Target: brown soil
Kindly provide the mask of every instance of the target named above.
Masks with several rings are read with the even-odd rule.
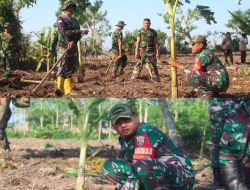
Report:
[[[170,66],[165,62],[170,59],[169,55],[161,57],[162,64],[158,65],[160,74],[161,81],[159,83],[155,82],[151,82],[148,71],[144,68],[141,74],[140,79],[133,81],[130,80],[134,65],[134,61],[132,56],[129,57],[129,62],[124,75],[113,79],[111,76],[111,68],[107,76],[105,74],[110,59],[106,56],[102,55],[98,59],[88,58],[87,62],[85,75],[83,83],[77,83],[77,75],[75,75],[73,86],[73,90],[78,94],[76,97],[126,97],[135,98],[142,97],[146,98],[153,97],[155,98],[160,97],[171,97],[171,85]],[[43,72],[35,72],[35,63],[30,63],[28,66],[27,63],[21,65],[19,69],[14,71],[14,76],[8,79],[3,77],[4,71],[0,68],[0,85],[2,97],[12,96],[15,97],[27,96],[34,97],[57,97],[54,93],[56,84],[54,79],[52,78],[35,94],[31,92],[36,86],[38,84],[26,83],[22,82],[21,79],[39,81],[44,77],[46,73],[43,68]],[[250,81],[250,75],[243,75],[248,65],[237,64],[239,65],[227,66],[230,77],[231,84],[226,94],[221,95],[224,97],[246,97],[250,95],[249,89]],[[184,74],[180,71],[178,75],[179,97],[195,97],[195,95],[192,91],[192,89],[189,85]],[[179,55],[178,58],[181,62],[186,64],[192,67],[194,59],[194,55]],[[237,63],[240,59],[239,53],[233,55]],[[248,56],[247,64],[250,64],[250,56]],[[219,54],[220,58],[223,60],[222,54]]]
[[[2,158],[4,154],[5,164],[1,164],[3,159],[0,159],[0,189],[7,190],[21,190],[25,189],[48,190],[74,190],[77,177],[66,175],[67,168],[77,168],[79,159],[79,142],[72,140],[47,140],[28,138],[22,139],[10,139],[11,143],[12,152],[8,153],[0,153]],[[85,186],[87,190],[113,190],[115,187],[103,178],[100,171],[103,161],[109,158],[115,157],[118,146],[116,141],[104,141],[89,141],[90,146],[88,150],[88,157],[101,147],[101,151],[95,156],[90,158],[87,164],[87,171],[86,184]],[[203,190],[210,190],[215,189],[212,185],[212,175],[210,167],[206,167],[197,171],[196,179],[197,183],[195,189]],[[51,148],[47,148],[49,144]]]

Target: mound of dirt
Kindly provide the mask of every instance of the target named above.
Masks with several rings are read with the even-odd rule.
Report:
[[[74,75],[73,89],[78,95],[74,97],[117,97],[121,98],[125,97],[136,98],[142,97],[147,98],[171,97],[171,82],[170,67],[167,63],[170,59],[169,55],[161,57],[161,64],[159,64],[160,82],[154,82],[150,80],[149,74],[146,68],[143,69],[139,79],[130,81],[134,65],[134,61],[133,56],[129,56],[129,61],[124,74],[114,79],[111,76],[111,68],[108,74],[106,73],[110,59],[101,56],[99,59],[88,58],[86,64],[86,72],[82,83],[77,83],[78,74]],[[36,72],[34,68],[34,62],[25,64],[14,72],[14,76],[8,79],[4,78],[4,71],[0,69],[0,85],[2,98],[10,96],[17,97],[25,96],[36,97],[57,97],[54,92],[55,92],[56,82],[54,77],[51,77],[49,81],[44,84],[35,94],[32,91],[46,74],[45,69],[40,72]],[[250,84],[250,76],[243,73],[248,68],[246,64],[242,65],[238,64],[239,65],[227,66],[231,83],[227,93],[221,95],[224,97],[249,97],[250,93],[248,87]],[[191,98],[196,96],[189,84],[183,72],[179,71],[177,75],[178,77],[178,87],[179,97],[184,97]],[[179,55],[178,58],[181,62],[186,64],[190,68],[193,66],[194,56],[190,55]],[[235,54],[235,60],[240,59],[239,54]],[[250,58],[248,57],[248,61],[250,64]],[[221,59],[222,59],[221,53],[220,55]]]

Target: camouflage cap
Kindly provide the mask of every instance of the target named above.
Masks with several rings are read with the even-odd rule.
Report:
[[[125,26],[126,25],[124,21],[118,21],[116,25],[117,26]]]
[[[207,41],[205,37],[201,35],[198,35],[194,36],[192,40],[190,41],[195,44],[198,43],[203,43]]]
[[[4,25],[4,28],[9,28],[10,27],[10,23],[8,22],[7,21]]]
[[[117,104],[115,105],[114,105],[111,109],[109,113],[109,118],[113,126],[115,125],[116,121],[120,118],[132,118],[132,117],[135,113],[131,108],[129,105],[125,104]]]
[[[74,9],[78,8],[77,7],[76,3],[75,3],[72,1],[66,1],[64,4],[63,11],[65,11],[68,7],[73,6],[74,6]]]

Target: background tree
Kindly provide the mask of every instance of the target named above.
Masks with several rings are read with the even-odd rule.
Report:
[[[104,11],[101,10],[103,3],[103,1],[101,0],[96,0],[96,1],[91,4],[91,5],[87,7],[85,15],[85,20],[83,24],[83,27],[88,29],[90,32],[91,37],[90,37],[88,46],[90,47],[90,51],[92,52],[94,51],[94,47],[93,46],[95,40],[96,44],[99,48],[99,53],[102,49],[102,47],[104,42],[104,38],[109,35],[111,28],[111,24],[110,26],[109,22],[106,17],[108,13],[106,10]]]
[[[242,32],[243,33],[247,33],[245,34],[250,35],[250,9],[248,9],[244,11],[238,10],[234,12],[229,12],[231,16],[231,17],[226,25],[227,27],[231,28],[237,32],[238,33]]]
[[[202,6],[198,5],[193,9],[188,9],[186,15],[185,13],[181,7],[178,7],[176,11],[175,30],[178,33],[182,35],[190,41],[192,40],[192,37],[191,32],[198,28],[197,27],[194,23],[200,20],[204,19],[206,23],[210,25],[213,23],[217,23],[215,20],[214,16],[214,12],[212,12],[208,6]],[[166,13],[164,14],[158,14],[162,16],[163,16],[164,21],[168,26],[169,30],[170,29],[169,16],[170,15]]]

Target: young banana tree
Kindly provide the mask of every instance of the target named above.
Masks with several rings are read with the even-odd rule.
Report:
[[[164,0],[164,1],[167,6],[168,10],[170,27],[171,39],[171,58],[173,61],[176,60],[176,56],[175,41],[175,15],[177,7],[181,4],[181,0]],[[172,67],[171,68],[171,76],[172,80],[171,84],[172,98],[177,98],[178,96],[178,92],[177,77],[177,73],[176,68]],[[185,0],[185,2],[189,2],[189,0]]]
[[[88,141],[88,137],[91,130],[91,126],[89,124],[90,120],[89,122],[90,115],[93,110],[93,108],[97,106],[106,99],[92,98],[94,99],[81,99],[75,98],[77,99],[69,99],[69,105],[68,103],[69,108],[73,111],[76,116],[77,122],[77,124],[80,130],[81,135],[80,150],[80,155],[78,172],[78,176],[76,186],[76,190],[83,190],[84,188],[85,169]]]

